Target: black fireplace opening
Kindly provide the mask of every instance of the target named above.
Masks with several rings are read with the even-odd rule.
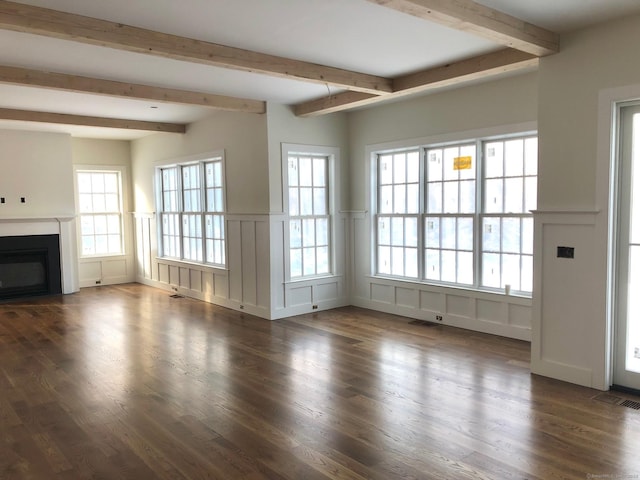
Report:
[[[62,294],[59,234],[47,235],[13,236],[0,237],[0,300],[5,300],[32,296]]]

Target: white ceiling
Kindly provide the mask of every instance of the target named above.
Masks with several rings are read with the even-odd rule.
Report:
[[[22,3],[63,11],[279,56],[386,77],[393,77],[501,49],[500,45],[362,0],[18,0]],[[290,104],[316,99],[339,91],[335,87],[185,62],[16,32],[0,30],[0,65],[22,67],[84,76]],[[6,108],[165,122],[188,123],[210,114],[209,108],[66,92],[14,85],[0,84],[0,108]],[[559,33],[632,13],[640,13],[640,0],[479,0],[483,4]],[[0,120],[0,128],[12,128],[63,131],[79,136],[129,139],[145,135],[149,132],[38,124]]]

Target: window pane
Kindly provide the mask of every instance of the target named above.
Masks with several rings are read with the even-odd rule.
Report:
[[[400,247],[392,247],[391,252],[392,250],[392,267],[391,272],[393,275],[404,276],[404,248]]]
[[[93,193],[104,193],[104,178],[102,174],[98,173],[92,173],[91,176],[91,189]]]
[[[534,223],[532,218],[523,218],[522,221],[522,253],[529,254],[533,254],[533,250],[534,232],[533,227]]]
[[[503,179],[485,180],[485,212],[490,213],[503,213]]]
[[[482,256],[482,285],[487,287],[500,288],[500,255],[492,253],[484,253]]]
[[[393,183],[393,169],[392,171],[393,163],[393,157],[390,155],[383,155],[379,157],[379,184],[384,185],[389,185]]]
[[[299,192],[299,188],[289,188],[289,215],[296,216],[300,214],[299,203],[299,198],[298,196]]]
[[[501,247],[501,223],[499,218],[488,217],[483,219],[483,228],[482,249],[486,252],[499,252]]]
[[[306,247],[315,246],[315,223],[314,219],[302,219],[302,245]]]
[[[520,253],[521,234],[520,229],[520,218],[504,218],[502,224],[502,251],[508,253]]]
[[[428,218],[425,223],[426,237],[426,247],[431,248],[440,248],[440,218]]]
[[[440,181],[444,178],[443,177],[442,150],[438,149],[434,150],[427,150],[427,160],[428,166],[427,179],[429,182]]]
[[[80,193],[91,193],[91,174],[87,173],[80,173],[80,171],[77,175],[78,191]]]
[[[419,183],[420,179],[419,173],[420,167],[420,159],[419,152],[415,151],[407,154],[407,183]]]
[[[121,209],[119,209],[118,200],[118,195],[116,194],[106,194],[105,197],[105,211],[108,212],[117,212]]]
[[[394,188],[394,204],[393,213],[406,213],[406,187],[403,183],[403,185],[396,185],[392,188]]]
[[[393,213],[393,186],[383,186],[380,188],[379,209],[379,213]]]
[[[426,249],[425,268],[425,275],[427,279],[434,280],[440,280],[440,250]]]
[[[448,218],[446,217],[441,219],[441,242],[442,248],[447,249],[456,249],[456,218]],[[444,271],[444,264],[443,269]]]
[[[119,215],[109,215],[107,218],[107,229],[110,234],[120,234],[120,219]]]
[[[406,277],[417,278],[418,276],[418,252],[417,248],[405,248],[405,264],[406,268],[405,275]]]
[[[81,213],[89,213],[93,212],[93,206],[92,195],[90,194],[79,194],[79,209]]]
[[[526,214],[537,208],[537,177],[528,177],[524,179],[525,183],[525,188],[524,203],[525,203],[524,210]]]
[[[313,209],[315,215],[324,215],[327,213],[326,196],[326,188],[314,188],[313,191],[314,198]]]
[[[300,186],[312,186],[313,182],[312,159],[310,158],[299,158],[298,164],[299,162],[300,178]]]
[[[329,245],[328,220],[326,219],[316,219],[316,245],[321,246],[325,245]]]
[[[523,139],[516,139],[505,142],[505,176],[522,176],[524,172],[524,143]]]
[[[288,164],[288,183],[290,187],[299,186],[298,167],[298,162],[296,157],[289,157]]]
[[[458,170],[455,169],[455,158],[459,156],[459,147],[455,147],[445,148],[443,154],[443,164],[444,180],[457,180],[459,177]]]
[[[538,163],[538,139],[534,137],[525,140],[525,175],[537,175]]]
[[[93,236],[83,236],[82,239],[82,254],[85,255],[93,255],[96,253],[95,250],[95,241]]]
[[[398,246],[404,246],[404,219],[401,217],[393,217],[391,220],[392,229],[391,227],[391,244]]]
[[[457,254],[457,283],[468,284],[468,285],[473,284],[473,271],[474,267],[473,262],[473,252],[463,252],[459,251]]]
[[[476,175],[476,163],[475,159],[476,155],[476,149],[475,145],[467,145],[461,147],[459,153],[459,157],[470,157],[471,159],[470,168],[461,168],[458,170],[460,179],[475,179]]]
[[[303,248],[303,275],[314,275],[316,272],[316,260],[315,255],[316,249],[312,247],[310,248]]]
[[[300,220],[290,220],[290,248],[300,248],[302,245],[302,229]]]
[[[405,245],[411,247],[418,247],[418,223],[417,218],[405,218]],[[417,258],[416,263],[417,265]]]
[[[394,176],[393,180],[395,184],[402,183],[406,183],[406,156],[403,152],[402,154],[398,154],[394,155],[394,159],[393,163],[394,167]]]
[[[419,184],[411,184],[407,186],[407,213],[414,214],[420,213],[419,212],[420,201],[419,196]]]
[[[92,211],[101,213],[106,211],[105,198],[106,197],[102,194],[96,194],[92,195],[92,204],[93,206]]]
[[[446,182],[444,185],[444,206],[443,213],[459,213],[458,198],[458,192],[459,182]]]
[[[313,215],[313,197],[312,188],[299,188],[300,200],[300,215]]]
[[[475,205],[476,201],[475,194],[475,181],[461,181],[460,184],[460,202],[459,213],[475,213]]]
[[[523,179],[521,178],[509,178],[505,179],[505,198],[504,211],[510,213],[521,213],[523,210]]]
[[[329,247],[317,247],[317,274],[324,274],[330,272],[329,265]]]
[[[428,213],[442,213],[442,183],[428,183]]]
[[[290,249],[290,269],[292,277],[297,277],[302,276],[302,249]]]
[[[467,250],[472,251],[474,248],[473,219],[472,218],[459,218],[457,223],[458,231],[458,235],[457,248],[461,250]]]
[[[386,246],[380,246],[378,249],[378,273],[385,274],[391,274],[391,251],[390,247]]]
[[[326,168],[326,163],[324,159],[318,158],[313,159],[313,182],[314,186],[319,187],[326,185],[326,174],[325,176]]]
[[[379,217],[378,222],[378,243],[384,245],[390,245],[391,239],[391,219],[388,217]]]
[[[448,282],[455,282],[456,280],[457,267],[456,264],[456,251],[443,250],[441,253],[441,280]]]
[[[503,278],[500,287],[504,287],[506,285],[510,285],[511,289],[516,290],[520,290],[520,255],[503,254],[502,258]]]
[[[94,218],[94,222],[95,230],[96,234],[106,234],[107,232],[107,221],[106,216],[102,215],[95,215]]]
[[[485,174],[486,178],[501,177],[503,174],[503,142],[490,142],[485,144]]]
[[[118,195],[119,193],[118,178],[118,174],[114,173],[104,173],[105,189],[105,193],[112,193]]]
[[[93,235],[95,231],[94,226],[93,217],[88,215],[84,215],[80,217],[81,219],[81,234],[86,236],[87,235]]]

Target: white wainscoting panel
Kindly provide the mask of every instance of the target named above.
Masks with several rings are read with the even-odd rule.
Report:
[[[594,379],[594,353],[603,347],[597,342],[599,331],[605,328],[606,319],[604,313],[600,314],[597,303],[600,287],[596,282],[597,276],[596,221],[599,212],[591,211],[570,212],[536,212],[535,221],[534,289],[537,293],[534,302],[532,340],[532,372],[590,387],[603,388]],[[557,250],[559,246],[574,248],[574,258],[557,258]]]

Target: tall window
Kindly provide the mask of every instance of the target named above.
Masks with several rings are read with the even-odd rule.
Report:
[[[376,155],[377,184],[377,199],[376,274],[483,289],[503,289],[507,286],[515,292],[530,293],[532,288],[533,254],[533,220],[530,211],[536,208],[537,170],[537,139],[534,135],[499,139],[481,140],[454,144],[417,147],[403,151]]]
[[[76,170],[77,189],[80,226],[81,256],[95,256],[118,255],[123,253],[123,211],[121,177],[120,171],[94,170]]]
[[[225,266],[225,247],[224,186],[222,156],[202,161],[160,168],[159,181],[159,208],[162,250],[163,256],[194,262]]]
[[[331,223],[329,193],[329,156],[292,154],[290,152],[287,156],[287,186],[289,214],[289,262],[291,279],[330,273],[330,227]]]

